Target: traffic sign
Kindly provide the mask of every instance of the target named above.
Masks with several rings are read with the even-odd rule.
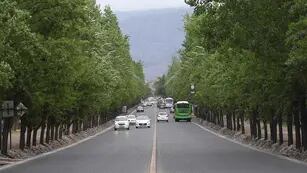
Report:
[[[2,105],[2,117],[5,118],[13,117],[14,115],[14,102],[12,101],[4,101]]]
[[[22,103],[20,102],[16,108],[17,114],[18,116],[22,117],[26,112],[28,108]]]

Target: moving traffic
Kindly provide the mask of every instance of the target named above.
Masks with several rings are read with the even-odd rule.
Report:
[[[307,173],[307,0],[105,0],[0,0],[0,173],[263,173]]]
[[[256,151],[221,138],[205,130],[194,122],[182,121],[176,122],[174,118],[174,114],[170,113],[168,109],[160,109],[155,106],[144,106],[144,112],[138,112],[134,111],[125,116],[120,116],[115,119],[115,128],[118,118],[119,122],[124,121],[123,129],[114,131],[112,128],[93,138],[70,148],[9,168],[0,171],[0,172],[27,173],[39,172],[52,173],[64,172],[69,173],[82,173],[86,172],[99,173],[103,172],[110,173],[126,172],[129,173],[154,173],[149,170],[151,170],[153,159],[155,160],[155,172],[162,173],[227,173],[231,172],[236,173],[243,172],[256,173],[260,172],[281,173],[295,172],[296,173],[305,173],[307,166],[268,154]],[[149,129],[146,124],[137,130],[138,116],[141,121],[151,122]],[[160,117],[158,115],[169,116],[169,123],[157,121]],[[134,119],[134,113],[136,117],[136,124],[130,122],[128,131],[126,124],[130,118]],[[152,148],[156,148],[155,152]],[[113,163],[117,163],[115,167]],[[235,167],[233,165],[241,165]]]

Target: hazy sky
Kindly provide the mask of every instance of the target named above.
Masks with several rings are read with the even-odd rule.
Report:
[[[110,5],[113,10],[116,11],[136,11],[143,10],[156,9],[171,8],[184,7],[188,6],[184,3],[184,0],[96,0],[98,4],[102,5],[100,6]]]

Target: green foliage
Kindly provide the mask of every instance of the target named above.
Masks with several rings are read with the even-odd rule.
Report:
[[[163,74],[163,76],[158,78],[155,82],[154,84],[155,92],[154,94],[158,96],[160,96],[165,97],[166,95],[165,86],[166,84],[165,77]]]
[[[117,110],[120,106],[134,104],[148,92],[145,82],[142,63],[133,61],[129,53],[129,45],[127,37],[121,33],[116,17],[108,6],[103,12],[94,0],[49,0],[45,1],[37,0],[5,0],[0,2],[0,81],[0,87],[4,92],[0,94],[2,98],[15,100],[16,102],[21,101],[29,107],[29,115],[26,117],[32,125],[39,125],[41,120],[51,117],[60,122],[68,118],[83,119],[104,112]]]
[[[299,82],[304,90],[306,90],[306,71],[307,67],[305,62],[307,53],[306,31],[306,3],[300,0],[294,1],[269,1],[265,0],[253,1],[237,1],[223,0],[214,2],[206,1],[195,1],[191,0],[188,4],[196,7],[194,14],[186,17],[185,27],[186,31],[186,38],[179,58],[173,60],[165,79],[166,94],[171,95],[177,99],[187,99],[189,96],[189,88],[191,83],[194,83],[196,87],[196,94],[192,97],[199,105],[215,110],[219,109],[228,110],[257,110],[264,113],[268,110],[273,110],[277,112],[287,112],[286,108],[297,96],[295,90],[297,90],[297,86],[292,84]]]

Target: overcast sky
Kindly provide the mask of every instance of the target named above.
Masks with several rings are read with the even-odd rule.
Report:
[[[116,11],[135,11],[144,10],[155,9],[172,8],[183,7],[187,7],[187,6],[184,2],[184,0],[96,0],[97,4],[100,4],[101,6],[110,5],[113,10]]]

